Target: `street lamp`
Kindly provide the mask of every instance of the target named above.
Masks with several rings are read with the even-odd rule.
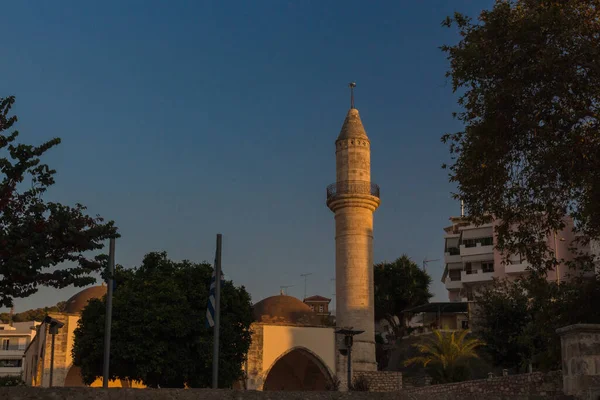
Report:
[[[49,327],[49,331],[52,336],[51,345],[50,373],[49,382],[49,387],[52,387],[53,383],[54,354],[55,352],[55,337],[58,332],[58,330],[64,326],[65,324],[47,315],[44,319],[43,322]]]
[[[361,330],[353,330],[351,326],[348,328],[342,328],[334,332],[337,334],[344,336],[345,349],[339,349],[341,355],[347,355],[347,385],[349,389],[352,382],[352,356],[353,336],[361,334],[365,332]]]
[[[558,259],[557,237],[557,235],[556,230],[554,233],[554,254],[556,262],[555,272],[556,274],[556,280],[557,284],[560,284],[560,267]],[[565,240],[562,236],[559,240],[562,242],[566,241]]]

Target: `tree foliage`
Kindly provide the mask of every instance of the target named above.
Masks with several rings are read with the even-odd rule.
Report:
[[[409,359],[405,361],[405,366],[416,364],[420,364],[427,368],[435,383],[445,383],[456,382],[466,380],[469,376],[468,361],[479,358],[476,349],[486,344],[478,338],[468,337],[469,331],[465,330],[448,332],[442,332],[438,330],[434,330],[432,336],[426,338],[420,343],[414,345],[419,351],[421,355]]]
[[[590,278],[577,278],[558,284],[535,275],[531,275],[513,282],[496,282],[493,286],[483,289],[476,297],[476,303],[474,328],[479,336],[486,341],[488,350],[492,356],[496,365],[506,368],[523,369],[530,363],[543,370],[561,369],[561,354],[560,339],[556,333],[557,328],[579,323],[600,323],[600,310],[597,306],[600,301],[600,277]]]
[[[104,257],[89,258],[84,253],[103,248],[103,243],[106,239],[118,236],[112,221],[104,223],[102,218],[86,216],[84,205],[78,204],[72,207],[52,202],[46,202],[41,198],[55,182],[54,175],[56,171],[41,162],[41,158],[46,152],[60,143],[60,139],[56,138],[37,146],[16,143],[19,132],[12,129],[18,117],[8,115],[15,101],[14,97],[0,98],[0,166],[2,177],[0,184],[0,306],[12,307],[14,298],[26,297],[36,292],[39,285],[60,288],[70,285],[85,286],[95,282],[89,273],[101,271]],[[75,265],[70,267],[63,266],[64,261]]]
[[[375,318],[378,320],[385,319],[394,328],[396,335],[402,335],[404,328],[404,324],[403,311],[408,308],[427,303],[432,296],[429,287],[432,278],[405,254],[391,263],[385,262],[374,265],[375,307]]]
[[[54,306],[27,310],[19,313],[15,313],[12,317],[12,322],[19,322],[36,321],[41,322],[49,312],[64,312],[66,304],[67,303],[63,301],[58,303]],[[6,312],[4,313],[0,313],[0,321],[7,323],[11,320],[11,314]]]
[[[213,269],[208,263],[196,264],[188,261],[176,262],[170,261],[165,252],[146,255],[141,266],[135,269],[117,268],[115,272],[116,288],[113,295],[113,313],[110,370],[112,379],[127,379],[140,381],[150,387],[207,387],[211,386],[213,331],[205,326],[205,319],[210,279]],[[222,285],[221,297],[220,360],[219,387],[230,387],[242,375],[242,365],[249,347],[251,338],[249,327],[253,320],[250,297],[243,287],[235,287],[230,280]],[[88,385],[102,375],[103,357],[102,347],[104,331],[105,299],[90,301],[84,310],[75,333],[73,352],[74,364],[80,366],[84,380]]]
[[[449,167],[451,181],[458,184],[456,197],[462,199],[472,220],[479,224],[493,216],[502,221],[498,228],[498,248],[508,254],[520,253],[533,265],[543,271],[555,265],[554,255],[544,242],[547,235],[563,229],[567,214],[575,219],[579,230],[585,234],[580,240],[600,237],[600,48],[600,0],[579,1],[498,0],[491,10],[482,11],[477,22],[458,12],[442,24],[457,27],[461,39],[457,44],[442,46],[451,64],[447,76],[451,78],[454,91],[460,93],[458,102],[462,110],[454,115],[464,124],[464,130],[442,136],[442,140],[450,145],[452,161]],[[581,256],[580,263],[590,263],[589,259]]]

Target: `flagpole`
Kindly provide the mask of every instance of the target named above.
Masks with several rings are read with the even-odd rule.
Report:
[[[214,329],[213,352],[213,367],[212,386],[215,390],[218,388],[219,357],[220,310],[220,300],[221,278],[221,260],[222,238],[222,234],[217,234],[217,245],[215,263],[215,304]]]
[[[109,251],[108,270],[107,283],[106,306],[105,325],[104,348],[103,371],[103,388],[108,388],[109,374],[110,349],[111,335],[112,309],[113,285],[113,277],[115,266],[115,239],[111,237],[109,244]]]

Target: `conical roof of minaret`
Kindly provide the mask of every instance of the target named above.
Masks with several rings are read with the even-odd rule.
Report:
[[[352,139],[364,139],[369,140],[365,130],[360,117],[358,110],[355,108],[351,108],[348,112],[344,122],[337,140]]]

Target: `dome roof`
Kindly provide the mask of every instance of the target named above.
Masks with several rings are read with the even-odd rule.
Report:
[[[314,313],[309,306],[298,299],[294,297],[285,295],[276,295],[264,299],[260,301],[253,306],[253,313],[255,321],[259,322],[268,323],[296,324],[301,325],[322,325],[321,317]]]
[[[352,139],[358,139],[369,140],[361,120],[358,110],[355,108],[351,108],[348,112],[344,122],[337,140]]]
[[[99,300],[106,294],[107,290],[107,286],[101,285],[103,286],[96,286],[84,289],[67,300],[65,310],[66,313],[80,313],[87,304],[89,300],[98,298]]]

